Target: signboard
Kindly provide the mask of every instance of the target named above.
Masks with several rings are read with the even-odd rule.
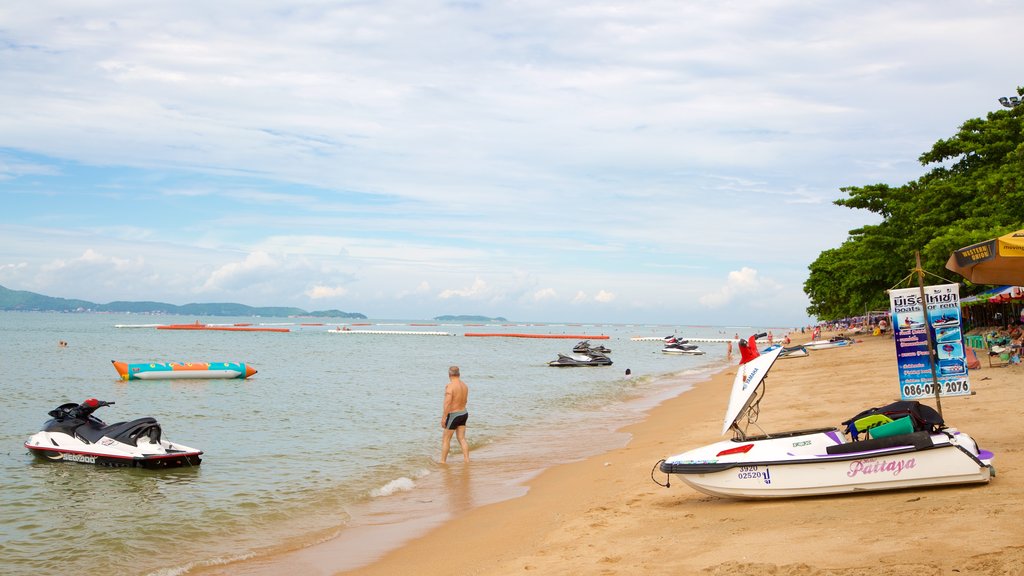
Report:
[[[898,366],[901,400],[910,400],[935,397],[934,384],[932,374],[933,363],[940,390],[940,396],[962,396],[971,394],[969,383],[966,356],[963,340],[960,310],[959,285],[955,284],[924,286],[926,306],[921,306],[921,288],[896,289],[889,292]],[[935,358],[929,357],[927,338],[930,332],[935,352]]]

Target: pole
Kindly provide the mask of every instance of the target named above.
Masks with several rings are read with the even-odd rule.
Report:
[[[916,266],[914,270],[918,277],[920,296],[924,322],[924,328],[927,342],[929,361],[933,383],[933,388],[938,411],[941,418],[942,412],[940,393],[941,392],[937,377],[936,366],[936,356],[934,344],[931,334],[930,323],[928,319],[927,301],[924,286],[924,271],[921,264],[921,260],[919,251],[915,251],[915,262]]]

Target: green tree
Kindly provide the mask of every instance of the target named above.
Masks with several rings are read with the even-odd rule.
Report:
[[[847,197],[836,200],[835,204],[876,213],[883,218],[881,223],[852,230],[841,246],[823,252],[809,265],[810,274],[803,288],[811,301],[808,313],[820,319],[828,320],[863,314],[866,309],[888,308],[886,291],[908,275],[914,264],[914,252],[921,251],[923,268],[934,276],[961,280],[943,266],[954,249],[985,240],[1024,227],[1024,104],[1011,109],[990,112],[985,119],[972,119],[965,122],[954,136],[937,142],[919,158],[921,165],[933,167],[920,178],[898,187],[881,184],[841,188]],[[980,289],[969,285],[967,294]],[[1018,88],[1018,93],[1024,96],[1024,88]]]

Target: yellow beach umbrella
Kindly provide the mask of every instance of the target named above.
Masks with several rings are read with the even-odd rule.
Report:
[[[1024,285],[1024,230],[1019,230],[999,237],[955,250],[950,256],[946,264],[946,268],[959,274],[976,284],[1019,285]]]

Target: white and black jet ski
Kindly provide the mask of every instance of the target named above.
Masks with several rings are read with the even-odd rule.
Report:
[[[557,359],[548,362],[548,366],[557,367],[597,366],[607,366],[612,364],[611,359],[604,355],[591,352],[584,356],[571,356],[559,353]]]
[[[703,355],[705,352],[699,349],[699,346],[695,344],[689,344],[687,339],[677,339],[674,337],[667,337],[665,340],[665,346],[661,349],[662,353],[669,354]]]
[[[589,340],[583,340],[576,344],[573,349],[573,353],[586,354],[590,352],[595,352],[604,355],[611,353],[611,350],[602,345],[595,346],[590,344]]]
[[[48,413],[51,417],[44,425],[43,429],[30,437],[24,446],[34,455],[48,461],[65,461],[116,467],[166,468],[199,465],[203,451],[162,439],[160,425],[152,416],[108,425],[92,414],[95,410],[115,403],[90,398],[79,404],[71,403],[63,404]]]

